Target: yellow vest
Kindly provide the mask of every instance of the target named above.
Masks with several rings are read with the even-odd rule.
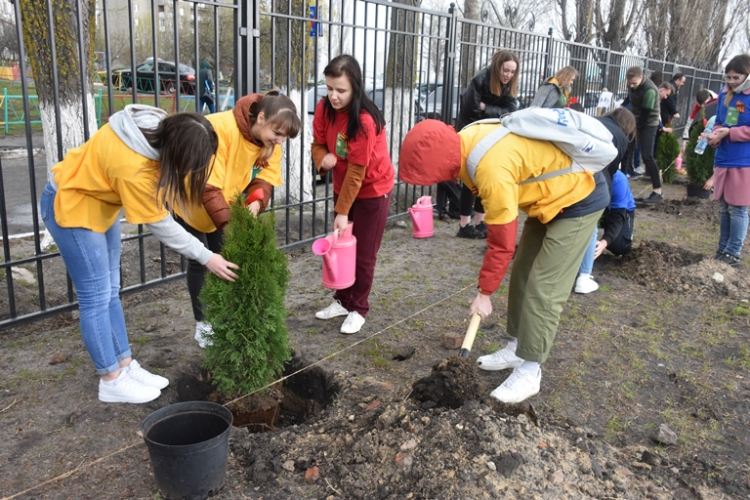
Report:
[[[511,133],[489,149],[477,166],[475,178],[477,190],[485,209],[485,219],[488,224],[507,224],[517,218],[519,208],[532,217],[537,218],[543,223],[547,223],[565,208],[587,197],[595,189],[595,182],[590,172],[565,174],[548,180],[519,185],[523,181],[551,171],[569,167],[572,159],[550,142],[523,137]],[[476,124],[460,132],[462,161],[459,177],[469,188],[475,187],[466,170],[466,159],[475,145],[497,125],[491,124]]]
[[[232,110],[208,115],[207,119],[211,122],[219,138],[219,144],[210,176],[207,183],[222,190],[226,202],[234,201],[241,191],[247,187],[251,180],[253,168],[262,149],[245,139],[237,125]],[[192,227],[204,233],[212,233],[216,228],[207,212],[201,205],[195,208],[188,213],[178,208],[174,210]],[[268,165],[259,172],[256,177],[265,180],[275,187],[282,185],[281,166],[281,147],[277,145],[268,161]]]
[[[82,227],[101,233],[105,232],[114,224],[122,208],[129,223],[144,224],[157,222],[168,216],[166,209],[157,205],[156,188],[160,164],[143,156],[130,149],[107,124],[98,131],[83,145],[68,152],[62,161],[55,165],[52,170],[58,189],[55,201],[56,222],[62,227]]]

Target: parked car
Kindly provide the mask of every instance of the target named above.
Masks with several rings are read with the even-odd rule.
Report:
[[[427,94],[426,98],[420,100],[417,111],[416,122],[426,119],[442,119],[443,91],[443,86],[439,85],[435,90]],[[457,86],[453,86],[452,107],[449,119],[449,123],[453,124],[457,117],[457,113],[461,96],[461,89]]]
[[[156,81],[156,69],[158,69],[159,89],[160,93],[172,94],[176,92],[178,81],[176,74],[176,63],[157,59],[157,65],[154,64],[153,58],[149,58],[136,67],[136,89],[140,92],[154,93],[157,88]],[[180,93],[184,95],[196,95],[196,72],[193,68],[184,64],[179,64],[179,77]],[[113,74],[113,84],[118,85],[122,91],[133,87],[133,76],[131,68],[120,71],[117,75]]]

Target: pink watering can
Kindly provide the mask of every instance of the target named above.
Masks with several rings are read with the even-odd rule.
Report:
[[[676,170],[678,171],[682,170],[682,165],[683,161],[682,154],[680,153],[675,160]]]
[[[417,200],[417,203],[408,209],[413,225],[413,238],[427,238],[433,236],[434,232],[433,217],[433,206],[431,196],[423,196]]]
[[[314,241],[312,249],[315,254],[323,257],[322,274],[323,285],[327,288],[336,290],[348,288],[354,284],[356,278],[355,274],[356,264],[356,237],[352,235],[353,225],[350,221],[343,234],[338,234],[338,229],[332,234]]]

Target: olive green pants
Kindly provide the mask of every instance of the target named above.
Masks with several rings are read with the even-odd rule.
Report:
[[[528,361],[544,362],[548,356],[557,331],[561,312],[569,296],[592,233],[603,211],[576,218],[554,220],[544,225],[536,218],[528,218],[524,225],[518,249],[515,256],[510,281],[507,320],[507,332],[518,339],[517,356]]]

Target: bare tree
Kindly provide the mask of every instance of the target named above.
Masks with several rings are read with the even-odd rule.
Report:
[[[91,66],[93,59],[93,42],[94,30],[95,0],[59,0],[51,3],[52,19],[48,13],[46,0],[14,0],[19,2],[24,38],[36,85],[43,128],[48,167],[56,164],[69,149],[81,145],[86,139],[82,124],[87,125],[89,133],[93,134],[97,129],[96,115],[93,97],[93,84]],[[78,35],[78,19],[77,4],[82,10],[80,14],[82,39]],[[84,117],[84,102],[87,102],[87,113]],[[57,66],[52,64],[54,54]],[[51,51],[53,39],[55,52]],[[56,104],[59,108],[59,116],[56,112]],[[58,119],[61,126],[58,131]]]
[[[414,7],[421,7],[421,0],[393,0],[390,21],[390,37],[387,50],[386,70],[385,74],[384,115],[387,125],[391,131],[390,137],[402,137],[410,127],[411,117],[408,111],[413,107],[409,100],[415,85],[418,64],[417,59],[417,49],[418,15],[413,11],[399,8],[398,5],[406,5]],[[399,145],[397,140],[390,140],[392,162],[397,166]]]

